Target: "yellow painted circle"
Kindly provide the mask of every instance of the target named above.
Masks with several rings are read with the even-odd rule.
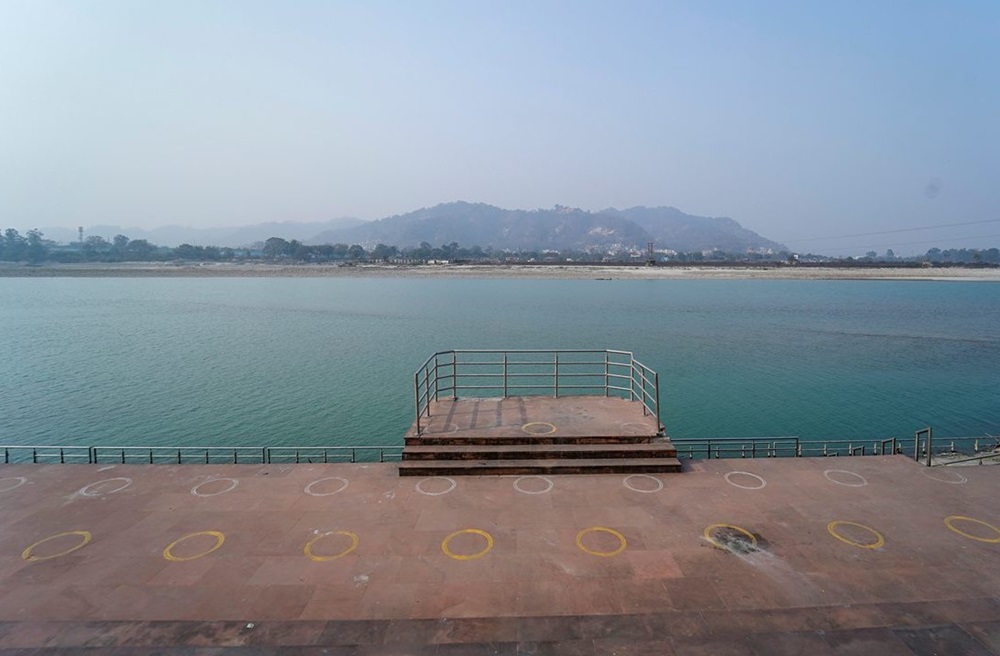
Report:
[[[557,427],[553,424],[546,422],[530,422],[521,426],[522,431],[531,435],[544,435],[553,433],[557,431]],[[530,427],[542,427],[542,430],[535,430]]]
[[[609,557],[617,555],[621,553],[626,549],[627,543],[625,537],[618,531],[606,527],[594,526],[580,531],[576,536],[575,542],[578,547],[587,554],[604,557]],[[590,549],[583,544],[583,536],[592,532],[601,532],[610,534],[618,538],[620,544],[618,548],[611,551],[598,551]]]
[[[836,520],[829,523],[827,527],[829,533],[837,539],[847,544],[861,548],[872,549],[876,549],[885,545],[885,540],[882,534],[872,528],[865,525],[853,522]],[[865,530],[874,535],[876,539],[874,543],[862,543],[855,541],[840,534],[836,531],[837,527],[842,525],[851,526]]]
[[[36,542],[23,550],[21,555],[22,559],[30,561],[42,561],[52,559],[66,555],[75,551],[88,544],[92,540],[92,535],[87,531],[69,531],[50,536]],[[61,537],[71,535],[79,535],[82,539],[80,543],[70,548],[58,553],[46,556],[38,556],[33,553],[36,548],[49,541],[57,539]]]
[[[322,562],[334,560],[342,557],[354,551],[359,546],[359,537],[355,533],[348,531],[334,531],[321,534],[312,539],[304,546],[303,551],[306,556],[312,560],[318,562]],[[343,535],[349,537],[351,541],[351,545],[339,553],[333,555],[323,556],[317,555],[312,552],[313,546],[322,539],[332,535]]]
[[[947,527],[954,532],[967,538],[986,543],[1000,543],[1000,528],[981,520],[965,516],[953,515],[946,518],[944,521]],[[978,536],[965,532],[954,526],[954,522],[959,520],[978,524],[986,527],[997,534],[995,538],[986,538]]]
[[[441,546],[443,552],[451,558],[458,560],[470,560],[479,558],[487,554],[493,547],[494,542],[492,536],[487,532],[477,529],[462,529],[451,534],[444,539]],[[482,536],[486,541],[486,545],[481,551],[471,554],[466,555],[453,553],[449,547],[450,541],[456,537],[463,534],[473,534]]]
[[[194,560],[207,555],[217,550],[223,545],[225,538],[223,533],[216,531],[200,531],[202,532],[190,533],[180,538],[169,544],[163,551],[163,556],[166,560],[178,562]],[[181,557],[173,555],[172,550],[179,544],[187,540],[202,535],[207,535],[215,537],[216,543],[208,549],[200,553],[190,556]]]
[[[756,548],[758,544],[757,538],[749,531],[741,527],[728,524],[720,523],[707,526],[703,533],[703,537],[711,543],[721,549],[729,550],[726,546],[719,542],[712,536],[712,532],[717,529],[731,529],[747,537],[750,541],[752,548]]]

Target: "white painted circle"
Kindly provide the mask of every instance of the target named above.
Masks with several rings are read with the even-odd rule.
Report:
[[[239,481],[237,479],[227,478],[218,478],[207,481],[205,481],[193,487],[190,492],[193,495],[201,497],[211,497],[227,493],[235,489],[239,485]],[[220,481],[229,481],[230,485],[225,489],[214,492],[203,493],[198,491],[200,487],[218,482]]]
[[[78,493],[83,496],[92,497],[97,497],[105,495],[113,494],[125,489],[132,484],[132,479],[124,477],[117,477],[102,480],[92,483],[80,489]],[[106,483],[114,482],[117,481],[123,482],[113,489],[105,490],[97,490],[91,489]]]
[[[762,489],[767,485],[766,481],[758,475],[744,471],[733,471],[725,474],[724,479],[730,484],[741,489],[752,490]],[[753,486],[743,485],[733,481],[731,476],[741,475],[750,477],[758,481],[760,485]]]
[[[545,476],[532,475],[530,476],[523,476],[516,479],[513,484],[514,489],[519,492],[526,494],[535,495],[543,494],[547,493],[553,489],[554,485],[553,481]],[[521,482],[530,479],[537,479],[546,483],[548,486],[541,490],[529,490],[521,487]]]
[[[454,490],[457,484],[453,479],[446,477],[430,477],[421,480],[416,484],[415,488],[419,493],[430,496],[436,496],[446,494]],[[422,488],[423,484],[429,481],[433,481],[435,480],[443,480],[449,482],[449,487],[442,491],[427,491]]]
[[[14,481],[13,485],[7,485],[4,487],[0,487],[0,492],[6,492],[15,489],[19,487],[27,482],[27,478],[23,477],[6,477],[4,478],[0,478],[0,485],[3,485],[3,481]]]
[[[304,488],[304,492],[309,495],[316,497],[323,497],[333,495],[343,491],[348,488],[349,482],[347,479],[340,477],[328,477],[324,478],[318,479],[310,483]],[[319,492],[313,491],[313,486],[320,484],[326,481],[339,481],[343,484],[338,488],[336,490],[324,492]]]
[[[658,492],[663,489],[663,484],[662,480],[652,476],[644,474],[634,474],[623,478],[623,485],[630,490],[641,493],[653,493]],[[633,486],[630,482],[631,479],[648,479],[653,481],[658,486],[653,489],[645,489]]]
[[[457,424],[451,423],[447,423],[439,429],[433,432],[444,433],[450,433],[458,431],[459,427]]]
[[[824,475],[829,481],[839,485],[851,487],[861,487],[869,485],[867,479],[862,475],[846,470],[832,469],[824,470]],[[857,478],[857,482],[847,482],[842,480],[838,480],[833,474],[845,474],[848,476]]]
[[[963,475],[954,470],[950,472],[955,475],[956,479],[941,478],[930,474],[928,468],[921,468],[921,473],[928,478],[937,481],[952,484],[964,484],[968,482],[968,479]]]

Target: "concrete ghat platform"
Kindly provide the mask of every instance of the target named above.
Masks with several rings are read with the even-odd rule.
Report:
[[[719,460],[690,463],[683,475],[399,479],[394,465],[141,466],[11,465],[0,467],[0,653],[180,653],[483,654],[832,655],[925,654],[1000,655],[1000,470],[990,467],[927,469],[899,456],[840,459]]]

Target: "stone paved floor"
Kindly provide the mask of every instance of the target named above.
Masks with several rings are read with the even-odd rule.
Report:
[[[1000,654],[1000,470],[992,467],[924,468],[900,456],[854,458],[695,461],[680,475],[399,479],[394,465],[10,465],[0,467],[0,653],[165,653],[494,654]]]

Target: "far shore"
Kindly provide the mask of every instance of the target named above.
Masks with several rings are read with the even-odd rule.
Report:
[[[535,265],[531,264],[490,265],[474,264],[419,265],[362,264],[357,265],[244,263],[206,263],[186,262],[142,263],[105,263],[32,265],[0,263],[0,277],[24,277],[43,278],[66,277],[364,277],[431,278],[544,279],[613,280],[709,279],[726,280],[755,279],[790,280],[923,280],[1000,282],[1000,268],[944,267],[824,267],[793,265],[655,266],[560,264]]]

